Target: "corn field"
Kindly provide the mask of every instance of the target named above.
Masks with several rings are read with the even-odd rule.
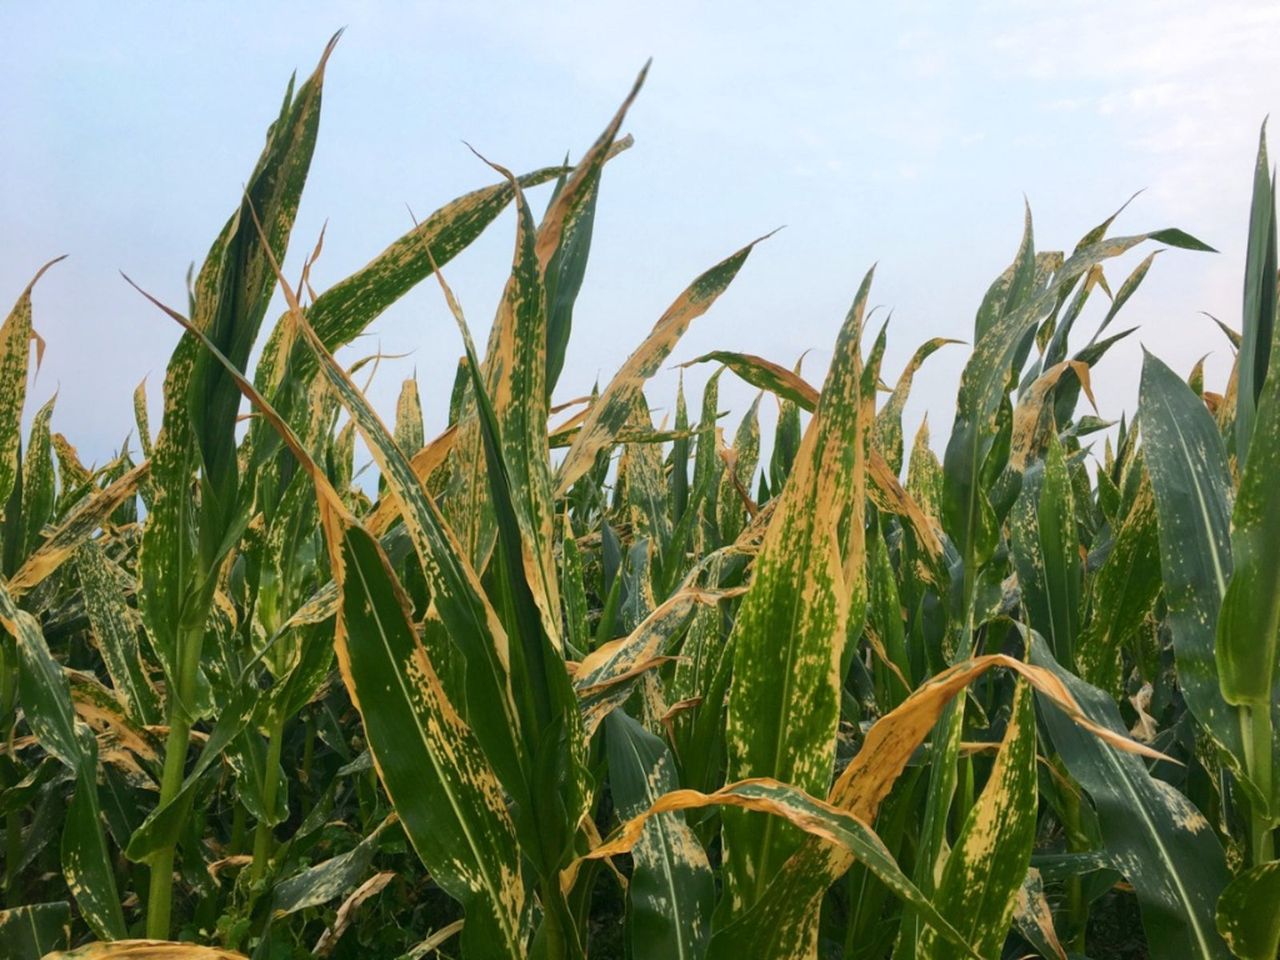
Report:
[[[1131,957],[1275,959],[1280,938],[1280,776],[1280,375],[1269,366],[1277,339],[1275,187],[1262,136],[1254,180],[1241,317],[1220,324],[1236,355],[1225,385],[1144,356],[1137,413],[1110,424],[1093,408],[1093,367],[1134,330],[1117,319],[1163,248],[1210,249],[1179,228],[1112,237],[1113,213],[1066,252],[1036,248],[1030,212],[1015,257],[978,305],[944,454],[902,420],[915,376],[946,340],[924,342],[901,372],[882,369],[889,328],[870,317],[871,272],[853,294],[821,385],[786,363],[724,350],[688,360],[714,370],[700,399],[676,392],[671,420],[650,414],[646,381],[677,361],[680,337],[768,245],[750,242],[691,280],[615,374],[587,397],[552,406],[584,277],[601,179],[628,158],[624,119],[645,75],[580,160],[516,175],[493,163],[490,184],[439,207],[347,279],[316,293],[306,266],[295,282],[280,270],[315,147],[329,46],[313,74],[288,90],[256,165],[180,305],[138,302],[184,328],[163,378],[163,417],[152,429],[143,387],[134,397],[137,448],[89,468],[27,387],[40,360],[39,287],[59,282],[54,265],[39,270],[0,328],[0,790],[1,958],[463,957],[472,960]],[[456,321],[461,356],[453,386],[433,384],[427,402],[448,406],[448,429],[428,438],[416,380],[405,381],[392,417],[373,410],[357,380],[367,363],[334,359],[387,308],[420,283],[436,286]],[[516,214],[512,266],[483,351],[447,282],[448,264],[509,208]],[[718,385],[737,377],[761,391],[744,416],[720,410]],[[1140,246],[1148,255],[1123,278],[1111,261]],[[761,404],[777,405],[772,438],[761,436]],[[260,342],[271,301],[288,304]],[[357,471],[357,439],[377,470]],[[527,192],[548,187],[537,216]]]

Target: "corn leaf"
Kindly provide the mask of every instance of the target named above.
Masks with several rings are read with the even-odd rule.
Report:
[[[561,496],[592,467],[599,452],[611,445],[630,414],[635,397],[669,354],[692,321],[706,312],[730,284],[761,237],[746,246],[699,276],[664,313],[645,340],[628,358],[593,405],[591,411],[560,465],[555,484],[556,496]]]
[[[830,789],[828,803],[866,823],[874,821],[886,796],[907,765],[914,751],[923,743],[958,693],[987,671],[1000,666],[1017,672],[1090,734],[1120,749],[1156,757],[1161,755],[1087,718],[1063,681],[1046,670],[997,653],[964,661],[927,680],[896,708],[878,720],[867,732],[861,747]],[[730,925],[714,934],[710,957],[733,957],[768,943],[771,956],[786,960],[810,957],[815,947],[819,903],[828,888],[847,871],[855,860],[844,848],[810,837],[783,866],[758,902]]]
[[[45,960],[246,960],[244,955],[236,952],[186,943],[152,940],[123,940],[112,943],[93,943],[71,950],[50,954]]]
[[[796,828],[829,844],[837,844],[870,870],[900,898],[920,910],[922,916],[950,942],[960,947],[964,955],[978,956],[966,947],[963,937],[943,918],[902,872],[873,830],[862,820],[808,795],[796,788],[768,778],[753,778],[732,783],[711,794],[685,789],[665,794],[643,812],[625,823],[617,836],[588,853],[589,858],[600,858],[630,851],[639,842],[650,819],[665,813],[711,806],[745,809],[783,819]],[[781,956],[769,949],[767,940],[760,940],[751,948],[757,955],[774,957]],[[725,952],[714,941],[707,955],[710,960],[743,955]]]
[[[1242,760],[1243,750],[1236,710],[1226,702],[1219,687],[1215,648],[1219,613],[1232,573],[1229,509],[1230,480],[1221,435],[1206,408],[1175,373],[1149,353],[1143,363],[1140,404],[1146,466],[1150,476],[1159,529],[1162,574],[1180,686],[1190,710],[1202,727],[1233,757]]]
[[[861,618],[854,605],[866,598],[861,554],[846,566],[848,550],[857,549],[863,526],[865,436],[870,425],[863,416],[861,338],[863,317],[872,274],[868,272],[843,325],[817,413],[808,426],[792,474],[766,532],[749,589],[740,606],[734,626],[733,680],[727,707],[726,727],[729,779],[766,776],[791,784],[802,791],[819,794],[826,790],[832,774],[834,737],[839,714],[842,663],[849,620]],[[730,910],[740,912],[758,899],[776,871],[801,844],[804,834],[783,822],[735,809],[723,811]],[[847,528],[850,544],[841,543],[840,531]]]
[[[121,592],[121,580],[100,544],[87,539],[76,552],[76,567],[87,616],[114,690],[122,699],[131,716],[143,724],[159,724],[163,715],[160,694],[152,683],[141,654],[137,626]]]
[[[967,816],[949,855],[933,900],[940,914],[949,920],[977,955],[998,958],[1012,919],[1016,898],[1026,876],[1036,829],[1036,745],[1034,703],[1029,685],[1019,682],[1005,735],[984,789]],[[935,929],[921,930],[917,948],[925,955],[941,958],[965,955],[952,944],[939,943]]]
[[[49,267],[58,261],[54,260],[41,267],[25,289],[0,328],[0,504],[7,503],[18,477],[22,414],[25,402],[30,351],[33,338],[31,294],[35,284]]]
[[[1235,956],[1249,960],[1273,960],[1280,949],[1280,912],[1274,908],[1280,901],[1280,861],[1272,861],[1243,870],[1228,884],[1218,901],[1216,912],[1216,927]]]
[[[28,612],[17,609],[8,590],[0,584],[0,625],[10,634],[16,646],[19,667],[18,686],[26,717],[42,746],[75,774],[75,793],[66,817],[62,842],[62,860],[65,879],[84,918],[99,938],[116,939],[125,936],[125,924],[100,813],[97,780],[98,758],[97,743],[88,727],[77,721],[67,679],[50,652],[38,623]]]
[[[1050,431],[1047,458],[1024,473],[1021,492],[1010,515],[1011,550],[1017,572],[1022,601],[1029,613],[1028,624],[1045,636],[1059,662],[1075,667],[1075,647],[1081,612],[1082,567],[1071,485],[1063,451],[1055,433]]]
[[[62,901],[21,906],[0,911],[0,952],[13,960],[40,960],[70,940],[71,932],[71,908],[69,903]]]
[[[1047,733],[1070,773],[1089,794],[1096,809],[1103,842],[1115,866],[1134,886],[1152,956],[1223,959],[1231,955],[1214,926],[1214,907],[1229,878],[1223,851],[1208,821],[1187,798],[1165,782],[1153,778],[1139,757],[1112,749],[1068,719],[1057,705],[1040,698]],[[1030,662],[1051,672],[1071,693],[1082,712],[1092,722],[1118,734],[1125,729],[1113,700],[1058,666],[1043,639],[1032,636]]]
[[[1277,233],[1273,173],[1268,162],[1265,121],[1260,136],[1254,174],[1245,266],[1243,321],[1237,365],[1238,376],[1233,446],[1237,463],[1242,466],[1247,460],[1254,431],[1254,416],[1267,377],[1274,337],[1277,294]]]
[[[1228,703],[1255,711],[1272,711],[1280,695],[1280,608],[1280,490],[1275,481],[1280,472],[1280,375],[1271,375],[1260,386],[1247,459],[1243,466],[1231,518],[1231,572],[1217,623],[1215,655],[1221,692]]]
[[[710,931],[711,912],[714,902],[714,878],[705,852],[681,813],[669,813],[650,818],[632,849],[635,867],[628,888],[628,922],[631,956],[637,960],[697,960],[703,956]],[[679,784],[674,761],[664,742],[622,711],[613,711],[606,720],[606,734],[611,790],[619,815],[625,821],[640,815]]]

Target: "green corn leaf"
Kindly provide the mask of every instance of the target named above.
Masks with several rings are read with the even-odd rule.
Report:
[[[1254,174],[1245,267],[1243,321],[1237,366],[1238,375],[1234,437],[1234,448],[1237,464],[1244,464],[1249,454],[1255,411],[1267,377],[1275,332],[1277,293],[1277,233],[1273,174],[1268,161],[1265,122],[1260,134]]]
[[[986,293],[975,318],[974,344],[978,344],[996,323],[1022,306],[1033,291],[1033,284],[1036,277],[1036,257],[1031,213],[1029,204],[1024,204],[1024,231],[1013,261],[991,285]]]
[[[969,588],[962,591],[962,602],[967,604],[978,570],[994,553],[997,537],[996,516],[983,486],[983,476],[997,474],[1002,464],[988,464],[988,457],[999,452],[1000,414],[1010,384],[1024,361],[1036,324],[1077,280],[1098,263],[1123,253],[1150,238],[1189,249],[1207,250],[1204,244],[1178,231],[1168,230],[1095,242],[1074,252],[1055,273],[1046,287],[990,325],[979,339],[962,375],[955,419],[944,457],[943,507],[941,520],[963,559],[965,581]]]
[[[689,491],[689,470],[691,455],[690,436],[685,435],[673,440],[670,458],[670,469],[668,498],[670,506],[670,519],[673,524],[677,524],[682,518],[688,505]],[[684,388],[683,371],[678,380],[674,428],[677,434],[686,433],[689,429],[688,411]]]
[[[276,885],[273,891],[273,917],[279,917],[348,896],[367,875],[384,833],[395,820],[394,815],[380,824],[348,852],[313,865]]]
[[[1045,349],[1041,361],[1042,368],[1048,368],[1066,359],[1068,339],[1075,323],[1094,289],[1099,286],[1106,288],[1105,277],[1101,266],[1095,266],[1088,271],[1055,326],[1052,337]]]
[[[1214,907],[1229,878],[1222,849],[1210,824],[1188,799],[1165,782],[1153,778],[1140,758],[1114,750],[1081,729],[1042,697],[1042,715],[1051,741],[1070,773],[1093,798],[1105,846],[1118,870],[1130,881],[1138,898],[1149,948],[1153,957],[1222,958],[1231,956],[1214,926]],[[1112,698],[1058,667],[1042,638],[1032,636],[1030,662],[1049,670],[1067,687],[1087,718],[1118,733],[1125,729]]]
[[[1075,648],[1081,613],[1082,567],[1070,480],[1062,448],[1051,429],[1046,459],[1024,473],[1022,490],[1010,516],[1011,547],[1023,602],[1029,613],[1029,624],[1047,639],[1057,660],[1075,666]]]
[[[843,325],[817,413],[807,428],[793,473],[773,515],[733,628],[734,666],[726,722],[729,779],[769,776],[808,792],[822,793],[830,782],[839,709],[840,671],[850,619],[861,620],[861,609],[853,609],[865,596],[861,535],[863,530],[865,438],[869,425],[864,414],[860,344],[863,318],[872,275],[868,272]],[[743,810],[724,810],[729,912],[737,914],[757,900],[779,867],[801,845],[803,834],[783,821],[755,816]],[[847,523],[850,542],[842,545],[837,532]]]
[[[698,960],[703,957],[710,932],[711,911],[714,903],[714,879],[706,854],[681,812],[656,816],[647,822],[632,851],[635,866],[628,889],[628,922],[631,956],[637,960]],[[605,722],[611,792],[619,815],[625,821],[641,814],[678,785],[674,761],[664,742],[621,711],[614,711]]]
[[[1202,727],[1240,763],[1244,755],[1236,709],[1226,703],[1219,685],[1215,648],[1219,612],[1232,572],[1229,513],[1230,481],[1221,435],[1206,408],[1175,373],[1149,353],[1144,358],[1139,406],[1146,464],[1150,476],[1158,520],[1162,575],[1180,687],[1191,711]]]
[[[960,342],[945,338],[934,338],[919,346],[904,368],[888,399],[877,414],[873,430],[873,444],[881,453],[897,475],[903,467],[903,439],[902,414],[912,388],[914,377],[926,359],[943,346]]]
[[[325,67],[340,35],[333,36],[311,77],[294,94],[291,80],[279,116],[267,132],[267,144],[247,182],[243,198],[214,243],[193,283],[192,321],[238,369],[244,370],[277,282],[271,263],[283,260],[314,151],[319,125]],[[230,518],[239,480],[235,444],[235,424],[242,396],[216,360],[199,349],[193,338],[185,337],[186,351],[194,353],[188,381],[181,385],[187,409],[176,414],[189,419],[200,458],[202,485],[201,515],[202,562],[210,568]],[[180,398],[170,396],[167,381],[165,429],[175,429],[168,408]]]
[[[630,92],[608,125],[567,179],[560,180],[538,231],[537,254],[546,291],[547,310],[545,390],[548,400],[559,378],[571,330],[573,307],[584,279],[592,235],[601,175],[606,161],[616,148],[628,146],[630,140],[615,143],[625,117],[643,85],[648,69],[647,63],[638,76]]]
[[[379,776],[417,852],[437,883],[464,906],[468,920],[464,939],[468,956],[500,958],[522,955],[528,920],[518,847],[499,783],[472,733],[447,698],[410,621],[404,598],[377,541],[358,527],[329,518],[326,525],[342,595],[336,640],[339,663],[348,689],[360,710]]]
[[[113,687],[134,719],[144,724],[159,724],[163,715],[161,697],[151,680],[142,657],[136,624],[122,594],[121,573],[113,565],[98,542],[87,539],[77,550],[75,563],[86,613]]]
[[[57,260],[53,260],[41,267],[24,291],[0,328],[0,505],[7,503],[18,477],[22,414],[25,401],[31,343],[35,336],[32,326],[31,294],[36,282]]]
[[[1089,342],[1089,347],[1098,344],[1098,337],[1106,329],[1137,290],[1147,275],[1156,257],[1160,251],[1156,251],[1145,257],[1123,282],[1116,292],[1105,316]]]
[[[668,499],[668,483],[665,475],[661,449],[654,444],[629,442],[625,445],[619,472],[631,507],[638,536],[646,536],[651,540],[659,558],[666,556],[671,545],[672,529]],[[652,431],[652,422],[646,401],[642,394],[637,396],[629,426],[639,432]]]
[[[397,401],[394,431],[394,438],[403,453],[410,457],[425,445],[425,433],[423,423],[423,413],[419,397],[416,378],[409,378],[404,381]]]
[[[798,830],[844,849],[865,866],[898,897],[918,909],[929,924],[937,928],[946,940],[960,948],[963,955],[976,957],[959,933],[938,912],[902,872],[888,850],[868,825],[857,817],[822,802],[796,788],[768,778],[754,778],[729,784],[710,795],[687,789],[665,794],[646,810],[624,824],[619,836],[592,851],[589,856],[595,858],[617,854],[633,848],[651,819],[665,813],[714,806],[746,809],[784,819]],[[732,926],[714,936],[707,954],[708,960],[719,960],[745,956],[790,957],[774,951],[772,938],[764,937],[748,943],[734,942]]]
[[[523,750],[520,744],[523,727],[518,715],[511,687],[508,638],[475,573],[432,498],[427,495],[403,452],[355,385],[304,322],[301,333],[318,359],[319,368],[351,415],[387,481],[389,493],[400,502],[400,511],[432,592],[434,604],[453,641],[466,659],[467,702],[481,706],[467,710],[468,721],[507,789],[520,798],[525,796]]]
[[[62,516],[84,497],[89,494],[93,478],[91,473],[82,463],[77,452],[63,434],[54,432],[51,437],[51,441],[58,466],[59,487],[55,512],[55,516]]]
[[[721,541],[729,544],[737,539],[748,517],[742,494],[750,492],[751,482],[759,460],[760,430],[758,413],[760,400],[758,395],[741,421],[728,455],[731,461],[721,476],[720,487],[717,496],[718,528]]]
[[[940,516],[943,480],[942,466],[930,445],[927,416],[921,423],[914,439],[908,465],[906,490],[928,515],[935,517]]]
[[[873,533],[868,540],[868,603],[865,633],[878,658],[876,693],[882,707],[886,710],[898,706],[913,688],[912,671],[906,648],[901,602],[894,569],[883,536]]]
[[[715,501],[719,477],[723,467],[718,448],[719,429],[716,425],[718,416],[719,380],[721,371],[717,370],[708,379],[704,387],[697,437],[693,475],[694,500],[686,512],[691,522],[698,524],[698,528],[707,527],[715,528]],[[674,538],[679,543],[679,531]],[[698,542],[697,537],[692,537],[691,542]]]
[[[1103,563],[1093,576],[1089,589],[1090,612],[1077,645],[1076,655],[1081,677],[1092,685],[1108,691],[1118,698],[1121,690],[1122,651],[1137,637],[1152,609],[1161,587],[1160,547],[1154,500],[1149,481],[1143,480],[1137,497],[1122,522]]]
[[[970,810],[948,856],[933,902],[941,915],[950,921],[975,954],[985,957],[999,957],[1013,914],[1016,898],[1026,875],[1036,830],[1037,792],[1035,717],[1031,688],[1024,682],[1018,684],[1007,729],[987,783],[974,806]],[[919,933],[919,955],[941,958],[966,955],[951,943],[940,943],[936,929],[928,928]]]
[[[56,399],[56,395],[38,410],[33,420],[22,466],[22,520],[24,528],[23,542],[20,546],[20,555],[26,557],[35,551],[44,539],[44,528],[53,516],[55,505],[55,488],[54,461],[49,424]]]
[[[1215,653],[1221,692],[1228,703],[1268,712],[1277,701],[1276,683],[1280,680],[1280,489],[1275,481],[1280,474],[1280,375],[1272,375],[1261,385],[1247,458],[1243,465],[1231,519],[1231,571],[1218,620]]]
[[[588,603],[586,594],[584,564],[577,540],[573,537],[570,525],[567,521],[564,525],[564,540],[561,553],[561,584],[566,626],[566,652],[579,660],[590,647],[590,639],[588,624]]]
[[[145,377],[136,387],[133,394],[133,407],[136,427],[143,456],[148,459],[152,456],[152,438],[150,430],[146,390],[146,382]]]
[[[768,474],[771,496],[776,497],[780,492],[793,467],[802,437],[802,430],[799,405],[790,399],[780,399],[780,406]],[[798,362],[794,373],[799,377],[800,369]]]
[[[1280,912],[1275,907],[1280,901],[1280,861],[1272,861],[1243,870],[1228,884],[1218,901],[1216,913],[1217,929],[1235,956],[1247,960],[1274,960],[1280,947]]]
[[[556,495],[561,496],[592,467],[598,453],[611,445],[630,414],[635,397],[669,354],[692,321],[706,312],[735,278],[752,249],[768,235],[754,241],[699,276],[661,316],[648,336],[617,372],[596,402],[561,464],[556,479]]]
[[[0,625],[13,637],[18,655],[19,691],[26,718],[40,745],[75,773],[75,793],[67,814],[62,837],[62,860],[65,879],[84,918],[96,935],[104,939],[119,939],[125,935],[124,919],[100,814],[97,781],[98,750],[90,729],[76,719],[67,678],[50,652],[38,623],[29,613],[17,609],[7,589],[0,585]]]
[[[547,367],[547,308],[533,221],[522,190],[511,172],[495,165],[494,169],[508,177],[515,195],[517,230],[513,266],[492,329],[483,371],[486,395],[493,408],[502,443],[502,455],[511,483],[510,491],[521,541],[514,557],[522,566],[545,632],[556,650],[562,647],[559,594],[553,555],[554,524],[547,431],[549,408],[545,379]],[[483,569],[494,541],[496,524],[488,490],[493,478],[485,476],[481,425],[474,418],[465,423],[455,453],[465,483],[449,496],[454,509],[450,519],[478,569]]]
[[[68,943],[71,937],[71,907],[69,903],[62,901],[20,906],[0,911],[0,953],[12,960],[39,960]]]

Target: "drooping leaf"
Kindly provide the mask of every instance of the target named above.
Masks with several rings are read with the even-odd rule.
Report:
[[[112,943],[93,943],[71,950],[49,954],[44,960],[247,960],[244,955],[236,952],[189,943],[152,940],[122,940]]]
[[[1046,670],[997,653],[961,662],[926,681],[901,704],[870,727],[858,751],[831,788],[827,802],[865,822],[874,821],[887,794],[955,697],[978,677],[997,666],[1013,670],[1066,713],[1090,735],[1121,749],[1151,756],[1161,756],[1085,716],[1066,684]],[[710,956],[729,958],[768,946],[769,955],[780,960],[799,960],[813,955],[819,904],[828,887],[841,877],[853,863],[853,857],[841,847],[810,837],[786,862],[756,904],[728,926],[714,933]]]
[[[731,783],[711,794],[686,789],[665,793],[645,811],[625,823],[617,837],[592,850],[587,856],[594,859],[630,851],[641,838],[650,819],[666,813],[709,806],[744,809],[784,819],[800,831],[840,847],[866,866],[899,897],[913,906],[948,940],[970,956],[978,956],[966,948],[963,937],[941,917],[931,903],[911,884],[872,829],[859,818],[814,798],[795,788],[768,778],[754,778]],[[758,955],[776,957],[762,940],[755,945]],[[715,959],[736,955],[718,951],[714,941],[707,957]]]

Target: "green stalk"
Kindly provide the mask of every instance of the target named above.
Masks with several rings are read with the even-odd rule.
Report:
[[[280,760],[282,749],[285,718],[282,712],[276,712],[271,719],[267,755],[265,760],[263,796],[264,807],[269,815],[274,811],[279,784]],[[258,822],[255,829],[254,849],[250,872],[250,881],[257,882],[263,878],[271,852],[273,837],[273,825],[265,819]]]
[[[1070,948],[1083,954],[1088,922],[1088,904],[1085,899],[1080,875],[1072,875],[1067,882],[1068,914],[1070,918]],[[1074,852],[1088,849],[1089,845],[1082,836],[1080,809],[1080,796],[1078,792],[1068,790],[1063,793],[1065,809],[1064,813],[1068,850]],[[1061,771],[1062,775],[1066,776],[1065,771]]]
[[[1269,704],[1241,706],[1239,714],[1245,748],[1245,761],[1250,778],[1268,803],[1273,795],[1273,723]],[[1251,810],[1250,831],[1252,863],[1258,865],[1274,860],[1273,823],[1269,810]]]
[[[577,931],[577,925],[574,921],[567,902],[559,886],[558,875],[554,873],[542,882],[544,916],[535,938],[532,955],[537,960],[582,960],[584,955]]]
[[[165,745],[165,758],[158,806],[165,806],[176,797],[182,785],[190,739],[191,715],[188,706],[194,702],[204,628],[187,628],[179,636],[177,688],[168,701],[169,730]],[[150,864],[151,871],[146,928],[147,938],[165,940],[169,938],[175,852],[178,839],[174,836],[155,854]]]

